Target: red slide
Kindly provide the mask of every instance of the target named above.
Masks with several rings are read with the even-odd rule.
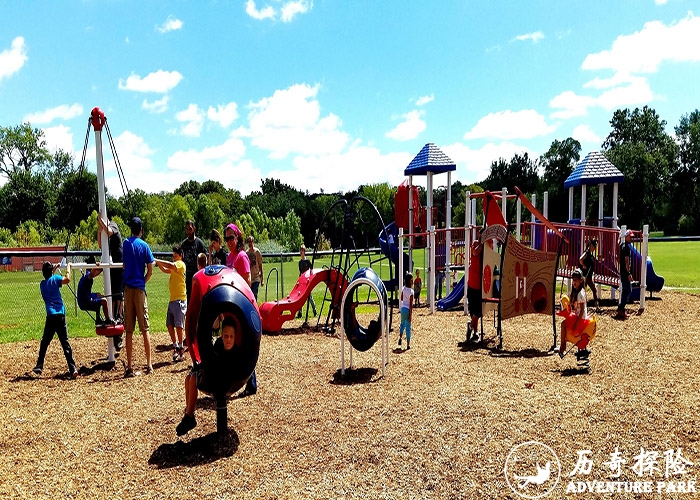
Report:
[[[295,315],[303,306],[312,290],[321,282],[325,282],[333,296],[332,304],[338,311],[347,283],[345,277],[335,269],[311,269],[302,274],[288,296],[282,300],[262,303],[259,309],[262,321],[262,330],[268,332],[279,332],[284,322],[294,319]]]

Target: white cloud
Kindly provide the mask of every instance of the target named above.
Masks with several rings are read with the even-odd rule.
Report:
[[[313,2],[306,0],[287,1],[281,8],[281,20],[284,22],[291,22],[297,14],[303,14],[309,11],[313,6]]]
[[[170,189],[165,185],[172,180],[167,176],[155,171],[151,157],[155,154],[143,138],[127,130],[114,138],[115,148],[118,152],[120,164],[122,168],[127,186],[129,190],[142,189],[147,192],[153,192]],[[104,150],[105,182],[109,193],[116,196],[121,196],[123,192],[116,169],[114,159],[109,156],[108,150]],[[85,157],[94,164],[95,150],[94,145]],[[180,184],[176,184],[171,190]]]
[[[550,107],[562,110],[551,113],[550,117],[554,119],[567,119],[580,116],[586,116],[588,108],[596,105],[596,99],[588,96],[580,96],[572,91],[565,91],[551,99],[549,103]]]
[[[416,106],[422,106],[429,103],[434,101],[434,94],[432,93],[429,95],[419,97],[416,101]]]
[[[159,70],[148,74],[142,78],[138,75],[133,73],[124,81],[120,78],[118,86],[120,90],[127,90],[139,92],[144,92],[165,93],[177,86],[183,77],[178,71],[169,71]]]
[[[464,139],[494,138],[503,140],[522,139],[529,139],[540,136],[544,136],[553,132],[557,127],[548,125],[547,124],[544,117],[534,110],[523,110],[515,112],[508,110],[501,112],[491,113],[481,118],[472,130],[464,134]]]
[[[47,148],[50,152],[54,153],[60,149],[74,156],[73,143],[73,135],[70,128],[64,125],[56,125],[58,126],[43,128],[44,136],[46,142]],[[79,162],[79,158],[75,159]]]
[[[269,19],[274,20],[279,19],[285,23],[290,22],[299,14],[305,14],[313,8],[313,0],[292,0],[283,3],[279,10],[271,5],[267,5],[259,9],[256,5],[255,0],[247,0],[245,7],[246,13],[254,19],[259,20]]]
[[[668,0],[655,0],[655,4],[658,5],[664,5],[666,4]]]
[[[47,124],[56,119],[69,120],[83,114],[83,107],[79,104],[76,103],[71,105],[62,105],[39,112],[28,114],[22,121],[27,121],[33,124]]]
[[[180,134],[191,137],[198,137],[200,136],[204,121],[204,112],[195,104],[190,104],[187,109],[176,113],[175,117],[177,121],[185,123],[180,130]]]
[[[540,154],[526,147],[518,145],[512,142],[501,142],[499,143],[488,143],[477,149],[473,149],[462,143],[456,143],[440,147],[457,165],[457,175],[460,181],[464,183],[480,182],[486,178],[490,172],[491,163],[501,158],[509,161],[516,153],[521,154],[528,153],[531,159],[536,159]]]
[[[544,38],[544,34],[540,31],[519,35],[514,38],[514,41],[531,41],[536,44]]]
[[[244,158],[246,151],[244,143],[238,138],[230,138],[222,144],[208,147],[200,151],[191,149],[186,151],[178,151],[168,158],[167,164],[168,170],[168,175],[178,179],[178,183],[173,183],[176,187],[186,180],[191,179],[202,181],[212,179],[222,182],[226,187],[236,189],[245,195],[260,187],[260,179],[264,176],[259,169],[253,167],[249,159]]]
[[[271,6],[268,5],[261,9],[257,9],[256,5],[254,0],[248,0],[246,3],[246,13],[255,20],[274,19],[275,17],[275,9]]]
[[[597,103],[607,111],[619,108],[644,104],[651,102],[654,98],[653,93],[646,79],[640,78],[628,85],[613,88],[605,92],[597,98]]]
[[[294,158],[293,163],[294,168],[287,170],[272,170],[267,176],[279,179],[284,183],[294,186],[303,191],[332,193],[340,191],[346,192],[352,189],[356,189],[359,185],[386,182],[396,185],[403,180],[403,171],[410,162],[415,154],[403,153],[382,154],[377,148],[361,145],[356,142],[342,152],[318,155],[301,155]],[[329,171],[337,173],[329,176]]]
[[[4,78],[8,77],[20,70],[28,58],[27,58],[25,42],[23,37],[19,36],[12,40],[10,49],[6,49],[0,52],[0,82]]]
[[[207,115],[208,119],[217,123],[222,127],[226,128],[238,118],[237,104],[235,102],[231,102],[225,105],[219,105],[215,108],[211,106],[208,108]]]
[[[264,98],[257,102],[249,104],[249,128],[240,128],[234,132],[234,136],[250,138],[252,145],[269,152],[269,157],[273,159],[281,159],[290,154],[297,153],[312,155],[328,154],[340,151],[348,144],[349,136],[341,130],[341,120],[332,113],[322,117],[317,99],[318,85],[312,87],[306,84],[297,84],[285,89],[275,91],[272,97]]]
[[[667,26],[660,21],[653,21],[646,23],[642,29],[630,35],[621,35],[613,43],[611,49],[588,55],[581,66],[583,70],[604,70],[608,69],[625,74],[654,73],[658,71],[660,65],[665,62],[700,62],[700,18],[689,12],[685,18],[676,23]]]
[[[143,100],[142,105],[142,109],[146,110],[152,113],[159,114],[165,112],[168,108],[169,96],[165,95],[161,99],[150,102],[146,99]]]
[[[171,15],[169,15],[165,22],[161,26],[156,25],[155,28],[159,33],[163,34],[172,31],[179,30],[183,27],[183,23],[180,19],[175,18]]]
[[[420,110],[414,110],[400,116],[404,120],[396,126],[396,127],[385,134],[385,137],[400,141],[407,141],[415,138],[426,129],[426,123],[422,118],[424,111]]]
[[[602,138],[597,135],[587,124],[583,124],[578,126],[574,129],[572,133],[572,137],[582,143],[596,143],[598,144],[602,143]]]

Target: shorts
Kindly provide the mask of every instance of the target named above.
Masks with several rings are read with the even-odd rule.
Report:
[[[482,293],[480,289],[477,289],[468,287],[467,291],[468,311],[471,316],[482,317]]]
[[[134,332],[136,322],[138,318],[139,331],[148,333],[150,327],[148,313],[147,296],[145,290],[125,286],[124,309],[124,332]]]
[[[166,317],[166,326],[173,326],[175,327],[184,328],[184,324],[187,307],[187,302],[184,300],[175,300],[169,302]]]

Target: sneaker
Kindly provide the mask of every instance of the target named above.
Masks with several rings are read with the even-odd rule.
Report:
[[[79,377],[79,373],[78,370],[74,370],[70,375],[72,379],[77,379]]]
[[[590,352],[589,350],[585,349],[581,349],[576,352],[576,357],[578,361],[584,360],[588,359]]]
[[[172,361],[175,362],[177,362],[181,360],[179,353],[179,348],[175,348],[173,351],[172,357]]]
[[[185,360],[184,359],[185,355],[185,351],[186,351],[185,347],[179,347],[177,351],[179,357],[179,361]]]
[[[398,345],[401,346],[402,344],[402,337],[400,336],[398,340]]]
[[[133,378],[135,375],[135,373],[132,368],[128,368],[125,370],[124,377],[125,378]]]
[[[177,436],[181,436],[187,433],[191,430],[196,427],[197,423],[194,415],[184,414],[182,421],[178,424],[176,428],[176,432]]]
[[[410,350],[411,348],[409,343],[407,343],[406,350]]]
[[[147,375],[151,374],[155,371],[154,370],[153,366],[148,366],[144,372]]]
[[[114,326],[117,324],[115,320],[111,318],[107,318],[104,322],[105,326]]]
[[[34,367],[32,371],[35,375],[41,375],[43,370],[43,369],[39,367]]]

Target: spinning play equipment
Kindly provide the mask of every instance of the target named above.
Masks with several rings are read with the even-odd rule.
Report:
[[[253,294],[246,282],[236,271],[223,266],[209,266],[194,274],[191,295],[186,318],[187,344],[193,363],[201,366],[205,374],[202,385],[198,389],[213,396],[217,402],[217,432],[222,433],[227,432],[227,412],[226,397],[243,387],[255,369],[259,354],[262,326],[259,310]],[[215,323],[222,315],[235,317],[240,327],[234,346],[230,352],[219,355],[214,351],[212,333]]]
[[[371,268],[361,268],[355,272],[345,292],[341,306],[344,335],[341,335],[341,374],[345,374],[345,341],[346,337],[353,348],[361,352],[368,351],[381,337],[382,341],[382,377],[385,373],[385,368],[388,356],[388,298],[386,288],[383,282]],[[357,319],[356,310],[361,301],[359,297],[360,289],[365,286],[369,287],[378,299],[379,313],[376,320],[370,320],[368,326],[361,325]],[[350,354],[350,364],[352,367],[352,348]]]

